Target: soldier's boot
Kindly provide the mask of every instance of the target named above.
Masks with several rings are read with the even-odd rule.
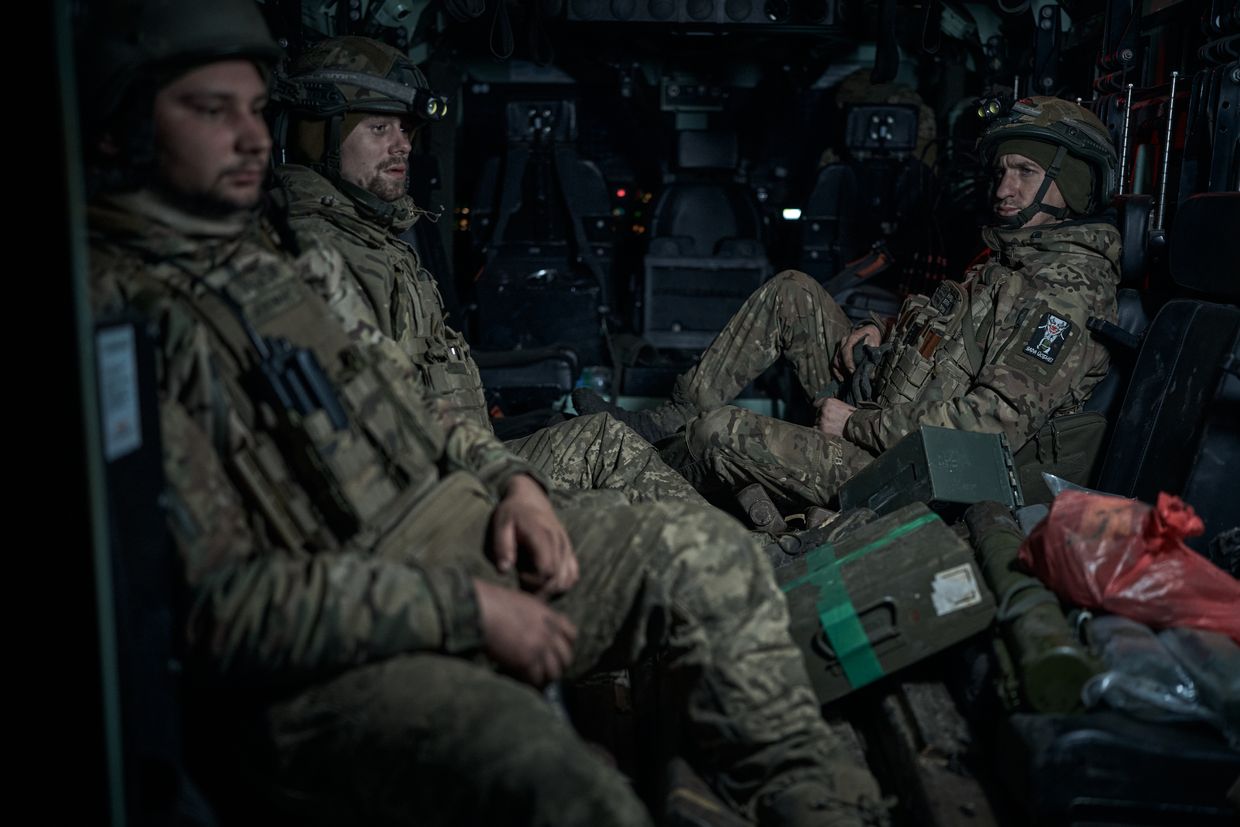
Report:
[[[573,404],[578,414],[585,415],[597,413],[606,413],[630,427],[644,439],[653,444],[683,428],[698,412],[692,405],[670,401],[653,409],[638,411],[629,411],[607,401],[590,388],[577,388],[572,393]]]
[[[787,524],[772,500],[760,483],[754,483],[738,491],[735,498],[743,512],[750,527],[771,535],[782,534],[788,530]]]
[[[734,812],[718,797],[684,759],[674,757],[668,765],[665,781],[667,785],[662,816],[659,821],[660,827],[752,827],[751,823]]]
[[[812,507],[813,515],[808,510],[805,515],[806,528],[792,531],[773,537],[763,544],[763,549],[773,568],[779,569],[812,550],[826,543],[835,543],[861,526],[877,518],[876,513],[866,507],[855,508],[838,515],[819,507]]]
[[[823,526],[839,515],[835,512],[821,506],[809,506],[804,513],[804,523],[806,528],[811,529]]]

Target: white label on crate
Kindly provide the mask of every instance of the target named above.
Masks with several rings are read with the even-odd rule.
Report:
[[[956,567],[939,572],[935,576],[932,583],[931,596],[933,605],[938,616],[947,614],[964,609],[982,602],[982,595],[970,564],[966,563]]]

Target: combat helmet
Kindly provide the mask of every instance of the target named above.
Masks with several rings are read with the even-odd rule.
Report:
[[[1055,97],[1038,96],[1015,101],[1006,113],[997,101],[983,102],[979,107],[979,116],[995,118],[979,139],[978,146],[983,163],[989,167],[993,165],[1001,145],[1013,142],[1030,142],[1053,147],[1053,154],[1046,152],[1045,177],[1032,202],[1015,216],[1014,224],[1024,225],[1040,211],[1061,219],[1067,215],[1068,209],[1049,206],[1041,202],[1050,186],[1074,159],[1089,170],[1089,187],[1083,187],[1073,206],[1076,213],[1090,214],[1100,211],[1109,203],[1117,187],[1117,157],[1106,126],[1092,113],[1078,104]],[[1061,181],[1060,188],[1064,191],[1066,182]]]
[[[345,136],[345,117],[351,113],[407,115],[422,123],[441,120],[447,112],[446,99],[432,92],[424,74],[405,54],[383,43],[363,37],[346,36],[322,41],[312,46],[292,63],[285,74],[278,79],[273,100],[278,110],[276,133],[281,149],[298,151],[303,161],[335,181],[339,179],[340,145]]]
[[[90,10],[79,35],[81,88],[84,112],[89,127],[101,128],[114,118],[138,82],[145,80],[151,93],[162,79],[204,63],[235,58],[248,58],[265,68],[273,67],[283,54],[279,45],[273,40],[255,0],[213,0],[210,4],[193,0],[142,0],[138,2],[115,0]]]

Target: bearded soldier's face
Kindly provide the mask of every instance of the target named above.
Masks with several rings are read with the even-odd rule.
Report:
[[[408,119],[393,115],[375,115],[366,116],[345,138],[341,146],[341,178],[366,190],[384,201],[394,201],[404,196],[407,189],[408,159],[411,148],[412,129]]]
[[[180,201],[207,213],[233,212],[253,207],[260,199],[271,148],[271,138],[262,114],[268,99],[267,84],[255,65],[246,59],[215,62],[194,69],[163,87],[156,95],[153,114],[157,165],[158,186]]]

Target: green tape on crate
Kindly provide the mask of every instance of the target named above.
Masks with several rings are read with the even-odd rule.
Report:
[[[870,643],[844,584],[842,576],[842,566],[903,537],[938,519],[937,514],[927,514],[893,529],[883,536],[840,559],[834,559],[834,545],[825,544],[809,552],[807,574],[784,585],[782,589],[785,593],[804,584],[814,584],[819,590],[816,607],[821,626],[844,671],[850,685],[856,688],[881,678],[885,673]]]
[[[820,589],[816,607],[821,625],[838,659],[851,686],[855,688],[865,685],[882,677],[884,672],[844,586],[837,566],[832,566],[824,573],[825,577],[818,584]]]

